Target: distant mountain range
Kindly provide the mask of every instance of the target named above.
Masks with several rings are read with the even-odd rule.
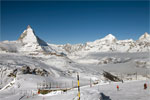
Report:
[[[31,27],[28,25],[27,29],[22,33],[18,40],[14,41],[6,41],[0,42],[0,52],[17,52],[36,53],[52,53],[59,54],[63,53],[68,54],[72,53],[85,52],[149,52],[150,50],[150,34],[147,33],[147,32],[140,36],[138,40],[135,41],[131,39],[127,40],[117,40],[116,37],[111,34],[108,35],[101,39],[96,40],[93,42],[87,42],[84,44],[77,44],[73,45],[69,44],[61,45],[49,44],[44,41],[37,36],[36,35]]]

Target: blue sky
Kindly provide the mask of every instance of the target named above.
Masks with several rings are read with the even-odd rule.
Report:
[[[117,39],[126,39],[131,38],[136,40],[145,32],[150,32],[149,19],[150,15],[149,8],[149,1],[93,1],[95,2],[89,1],[70,1],[72,2],[66,1],[21,1],[23,2],[16,1],[10,2],[12,1],[2,1],[1,4],[1,41],[6,40],[17,40],[23,31],[26,29],[27,25],[31,25],[37,35],[44,40],[50,43],[59,44],[64,44],[69,43],[73,44],[80,43],[84,43],[88,41],[93,41],[103,37],[110,33],[116,36]]]

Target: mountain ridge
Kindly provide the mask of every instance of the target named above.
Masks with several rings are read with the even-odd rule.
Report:
[[[0,51],[4,51],[11,52],[9,51],[22,52],[48,52],[55,53],[62,52],[68,54],[72,53],[85,52],[149,52],[150,50],[150,33],[149,35],[146,31],[143,35],[140,36],[138,40],[127,39],[125,40],[117,40],[117,39],[114,35],[110,34],[109,34],[103,38],[95,40],[96,41],[91,42],[87,42],[83,44],[77,44],[73,45],[69,44],[60,45],[50,44],[46,43],[45,41],[41,39],[37,36],[36,35],[34,31],[31,27],[32,26],[28,25],[26,30],[20,35],[19,39],[14,42],[9,41],[5,42],[7,41],[0,42]],[[12,49],[14,50],[11,50]]]

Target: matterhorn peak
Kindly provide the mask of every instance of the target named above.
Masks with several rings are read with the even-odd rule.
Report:
[[[29,31],[33,31],[33,30],[31,26],[29,25],[28,25],[26,30]],[[34,33],[35,32],[33,32],[33,33]]]
[[[30,42],[35,43],[37,42],[37,38],[34,32],[30,26],[31,25],[28,25],[26,30],[24,30],[24,31],[21,35],[19,39],[20,40],[24,43],[32,43]]]
[[[28,24],[27,29],[30,29],[32,27],[29,25]]]
[[[147,33],[149,32],[145,32],[139,39],[139,41],[141,41],[150,42],[150,34]]]
[[[42,40],[37,36],[35,34],[33,30],[30,25],[28,25],[26,30],[24,30],[24,31],[21,35],[19,39],[22,43],[27,44],[34,44],[47,46],[47,43]]]
[[[20,43],[21,41],[22,46],[19,51],[26,51],[35,52],[33,51],[39,52],[37,51],[44,52],[50,52],[57,53],[55,50],[44,41],[37,36],[36,35],[34,31],[31,27],[32,26],[28,25],[26,30],[24,30],[24,31],[21,35],[19,39]]]

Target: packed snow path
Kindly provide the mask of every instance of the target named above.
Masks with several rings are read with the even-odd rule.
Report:
[[[81,87],[81,100],[106,100],[107,97],[107,100],[150,100],[150,81],[131,81],[133,82],[117,83],[113,83],[102,85],[97,85],[90,88],[89,86]],[[50,93],[45,95],[42,95],[28,96],[28,99],[27,96],[24,97],[20,100],[77,100],[78,98],[77,93],[77,89],[73,89],[73,90],[68,91],[64,93],[59,92],[59,91],[54,93]],[[7,94],[3,93],[0,95],[1,100],[17,100],[22,96],[18,93],[13,95],[8,95],[6,99],[5,95]],[[143,86],[145,82],[148,84],[148,87],[145,91]],[[116,86],[119,85],[119,91],[117,91]],[[102,94],[104,96],[102,97]],[[105,99],[101,99],[103,98],[104,98]]]

